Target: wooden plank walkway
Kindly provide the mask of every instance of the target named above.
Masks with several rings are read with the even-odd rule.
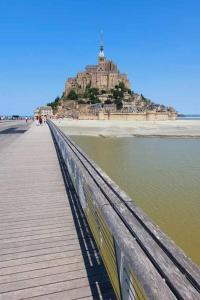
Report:
[[[81,210],[74,197],[70,184],[64,184],[63,178],[53,142],[48,126],[35,127],[33,124],[30,129],[9,146],[0,152],[0,299],[6,300],[29,299],[70,299],[115,299],[112,288],[84,218]]]

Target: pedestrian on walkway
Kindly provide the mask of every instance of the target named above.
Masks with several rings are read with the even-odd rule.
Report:
[[[42,124],[43,120],[42,122],[42,118],[43,117],[39,116],[39,124],[42,125]]]
[[[46,124],[47,118],[46,114],[43,118],[43,124]]]
[[[39,126],[39,117],[37,115],[35,118],[35,122],[36,126]]]

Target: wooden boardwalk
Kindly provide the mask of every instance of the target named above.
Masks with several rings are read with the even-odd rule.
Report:
[[[0,152],[0,299],[6,300],[29,299],[66,299],[115,299],[112,288],[103,265],[99,256],[80,208],[76,201],[74,192],[69,181],[64,183],[60,165],[48,126],[35,127],[34,124],[27,132],[23,134],[14,142]]]

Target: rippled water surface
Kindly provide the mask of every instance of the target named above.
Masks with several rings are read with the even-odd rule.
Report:
[[[133,199],[196,263],[200,265],[200,140],[196,139],[142,138],[127,137],[119,138],[89,137],[83,136],[72,136],[73,140],[95,161],[96,161],[103,170]]]

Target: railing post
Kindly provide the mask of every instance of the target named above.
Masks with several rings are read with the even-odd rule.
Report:
[[[121,299],[124,300],[131,300],[136,299],[136,293],[132,283],[132,279],[131,274],[128,270],[128,266],[126,264],[125,258],[123,253],[119,247],[116,241],[114,241],[116,258],[117,265],[119,278],[120,289],[121,295]]]

